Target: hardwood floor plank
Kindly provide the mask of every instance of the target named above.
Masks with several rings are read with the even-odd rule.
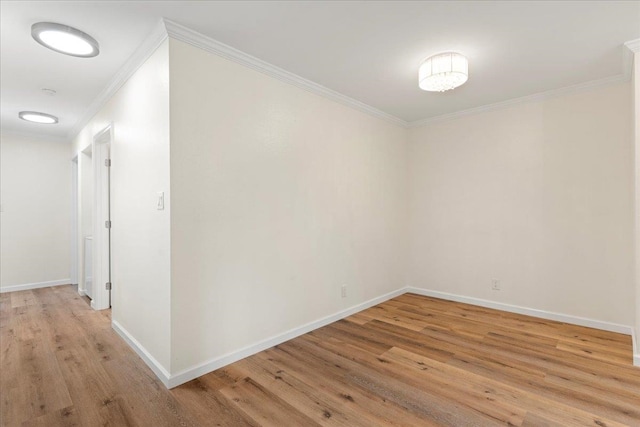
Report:
[[[60,426],[65,427],[80,426],[82,425],[76,411],[75,407],[71,406],[47,413],[43,415],[26,421],[22,423],[22,427],[39,427]]]
[[[363,417],[361,412],[355,411],[348,405],[344,405],[342,399],[318,393],[317,389],[301,380],[294,374],[281,369],[275,364],[267,360],[251,357],[236,363],[239,367],[245,369],[247,375],[262,386],[269,389],[301,413],[307,414],[315,421],[322,425],[368,427],[374,420]]]
[[[33,291],[29,290],[25,290],[23,291],[19,291],[10,293],[11,297],[11,307],[16,308],[34,305],[38,304],[37,303]]]
[[[341,321],[336,322],[326,327],[326,332],[330,335],[364,348],[366,348],[366,343],[375,342],[379,343],[379,349],[376,353],[381,354],[396,345],[401,345],[414,351],[442,361],[449,359],[454,353],[448,349],[440,347],[424,340],[424,337],[414,330],[409,330],[397,325],[379,321],[376,319],[361,327],[357,327]],[[312,336],[322,334],[322,330],[310,332]],[[386,332],[387,327],[395,331],[395,334]],[[379,323],[385,324],[384,328],[378,327]],[[335,328],[343,332],[341,333],[333,332]]]
[[[561,342],[555,347],[559,350],[579,355],[587,355],[592,358],[608,362],[623,364],[630,364],[634,362],[631,354],[624,354],[606,349],[599,348],[582,344],[578,344],[570,342]]]
[[[431,421],[423,419],[405,410],[401,407],[379,395],[368,390],[355,387],[351,381],[347,378],[347,374],[341,366],[321,358],[313,359],[307,358],[306,354],[298,352],[295,348],[283,345],[263,352],[252,357],[264,358],[276,364],[280,369],[308,379],[317,389],[318,393],[338,399],[342,403],[361,413],[363,418],[372,417],[374,421],[370,425],[399,426],[422,426],[429,427],[439,425]],[[309,363],[312,363],[315,369],[309,369]]]
[[[521,409],[521,415],[532,411],[545,413],[547,417],[558,419],[566,419],[567,425],[583,426],[588,425],[627,425],[613,420],[597,416],[587,410],[580,410],[561,399],[555,399],[551,396],[538,393],[531,393],[510,385],[455,367],[419,356],[398,348],[393,348],[384,356],[417,370],[427,369],[429,380],[440,385],[444,388],[458,387],[462,390],[466,390],[466,394],[470,396],[476,394],[480,396],[485,395],[487,399],[494,403],[499,402],[507,403]],[[451,378],[457,378],[454,383]]]
[[[92,358],[87,350],[90,345],[85,341],[80,341],[77,347],[66,348],[62,350],[58,350],[56,355],[65,381],[74,405],[77,409],[78,416],[83,425],[120,425],[125,426],[136,425],[133,421],[127,418],[118,398],[118,391],[99,360]]]
[[[198,426],[174,396],[167,392],[166,388],[147,366],[139,363],[138,357],[127,352],[117,358],[101,359],[104,369],[111,381],[121,403],[121,408],[125,415],[125,419],[130,420],[131,424],[140,426],[151,425],[159,427],[176,425],[187,426]]]
[[[212,425],[213,426],[237,427],[246,426],[259,426],[261,425],[242,411],[237,409],[236,406],[217,390],[208,388],[202,378],[189,382],[179,387],[172,392],[173,396],[180,402],[182,406],[193,418],[196,424],[200,426]]]
[[[467,408],[474,412],[465,414],[465,419],[473,419],[478,414],[487,418],[482,421],[482,425],[496,424],[519,425],[527,411],[521,410],[512,404],[506,404],[491,397],[484,389],[482,393],[470,393],[464,382],[460,378],[446,383],[434,381],[431,370],[419,361],[408,369],[406,365],[390,357],[397,348],[395,347],[382,355],[373,359],[368,355],[347,345],[352,359],[358,363],[370,365],[381,375],[398,379],[403,383],[411,385],[420,390],[445,399],[457,406],[457,412],[470,412],[463,408]],[[429,358],[420,356],[407,351],[407,354],[414,354],[417,358],[430,360],[439,364],[443,363]],[[329,343],[320,343],[321,346],[331,348]],[[340,351],[336,346],[333,351]],[[486,404],[489,399],[491,404]]]
[[[348,321],[361,325],[366,324],[370,319],[364,316],[359,315],[359,313],[350,316],[344,319]]]
[[[640,369],[631,366],[631,340],[629,336],[412,294],[405,294],[237,362],[168,391],[145,364],[111,328],[110,310],[95,312],[71,285],[0,294],[0,426],[256,426],[469,426],[515,425],[520,426],[640,426]]]
[[[484,413],[479,412],[453,401],[442,397],[438,391],[426,387],[427,383],[422,382],[414,376],[405,376],[399,371],[388,369],[389,361],[375,356],[351,346],[342,344],[333,344],[323,341],[318,343],[312,342],[303,336],[284,344],[296,348],[306,357],[313,355],[318,355],[338,366],[349,383],[375,394],[393,403],[425,421],[433,422],[438,425],[457,426],[486,425],[499,425],[499,421]]]
[[[244,412],[253,419],[263,426],[269,426],[278,427],[287,425],[306,426],[321,426],[310,417],[298,411],[271,391],[248,377],[242,381],[220,390],[221,394],[234,403]]]

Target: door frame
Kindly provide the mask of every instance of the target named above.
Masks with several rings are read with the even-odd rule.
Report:
[[[93,139],[93,164],[94,186],[93,221],[93,260],[92,269],[94,289],[91,305],[95,310],[107,309],[111,307],[111,292],[105,284],[111,283],[111,265],[110,230],[105,223],[110,220],[110,168],[105,162],[110,159],[110,152],[113,136],[113,125],[109,124],[108,126],[96,134]]]
[[[72,186],[71,190],[72,194],[71,201],[71,254],[70,277],[71,283],[79,286],[79,268],[78,266],[79,254],[78,250],[79,246],[79,241],[78,232],[79,228],[78,221],[78,214],[79,210],[78,205],[79,201],[78,192],[79,173],[78,166],[78,156],[76,155],[71,162]]]

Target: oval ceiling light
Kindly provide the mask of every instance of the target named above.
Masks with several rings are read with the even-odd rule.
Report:
[[[419,87],[423,90],[427,91],[442,92],[453,89],[462,85],[468,80],[468,59],[459,53],[451,52],[446,52],[429,57],[422,62],[419,68]]]
[[[56,23],[46,22],[40,22],[32,25],[31,30],[32,37],[40,44],[54,51],[65,54],[78,57],[96,57],[99,53],[99,45],[97,41],[86,33],[72,27]]]
[[[54,124],[58,123],[58,118],[52,115],[44,113],[31,111],[23,111],[19,113],[19,117],[23,120],[35,123],[44,124]]]

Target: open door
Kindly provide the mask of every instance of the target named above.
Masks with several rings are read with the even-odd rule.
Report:
[[[95,183],[94,191],[93,252],[93,272],[93,290],[92,307],[97,310],[106,309],[111,306],[111,227],[110,204],[110,182],[111,158],[110,153],[113,129],[111,125],[94,136],[93,147],[93,159]]]

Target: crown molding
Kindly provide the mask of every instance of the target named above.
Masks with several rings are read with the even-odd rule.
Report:
[[[94,100],[68,134],[69,139],[73,140],[86,125],[104,106],[137,70],[155,51],[167,37],[167,32],[163,22],[161,19],[149,35],[128,59],[123,66],[102,91]]]
[[[271,64],[188,28],[170,20],[161,19],[151,33],[131,56],[120,70],[92,103],[68,134],[67,138],[58,138],[10,131],[14,134],[61,141],[73,140],[82,129],[135,72],[153,53],[168,36],[235,62],[292,85],[402,127],[413,128],[485,112],[493,111],[524,103],[532,102],[596,88],[629,80],[631,75],[631,52],[636,53],[640,52],[640,38],[623,43],[627,49],[623,55],[623,73],[618,75],[508,100],[469,109],[409,122],[364,103]]]
[[[168,34],[172,38],[181,41],[252,69],[284,82],[355,109],[375,117],[403,127],[408,126],[406,121],[342,94],[264,61],[188,28],[169,20],[164,20]]]
[[[631,51],[634,53],[640,53],[640,39],[636,39],[634,40],[628,41],[623,45],[626,47]]]
[[[435,123],[443,122],[481,113],[499,110],[516,105],[548,99],[564,95],[590,90],[595,88],[623,82],[630,80],[630,73],[624,72],[625,73],[613,76],[564,87],[527,96],[516,98],[459,111],[453,113],[436,116],[407,123],[409,128],[414,128]]]
[[[69,144],[72,140],[68,138],[50,135],[33,132],[27,132],[4,128],[0,132],[0,137],[10,137],[12,136],[26,139],[41,140],[52,142],[55,143]]]

